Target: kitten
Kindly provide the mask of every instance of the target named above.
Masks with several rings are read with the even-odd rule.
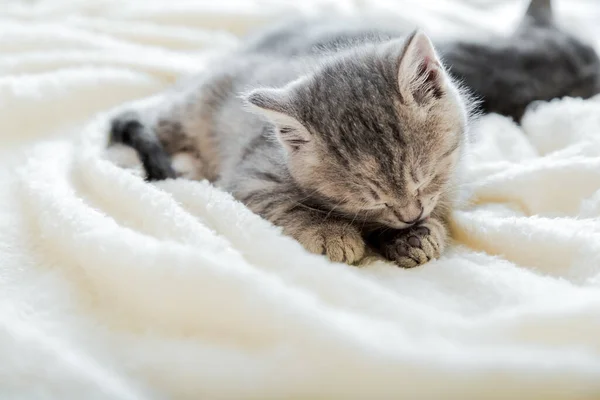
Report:
[[[171,154],[190,153],[197,161],[196,178],[206,178],[233,195],[253,211],[279,226],[311,252],[327,255],[333,261],[355,263],[362,259],[368,245],[399,265],[412,267],[439,256],[445,245],[446,233],[445,223],[453,174],[459,159],[469,118],[463,95],[447,74],[432,44],[425,34],[417,31],[408,37],[378,42],[366,42],[336,51],[294,58],[245,53],[232,54],[220,69],[191,86],[169,92],[160,108],[121,115],[114,120],[111,140],[136,148],[150,181],[177,176],[170,164]]]
[[[295,238],[309,251],[326,255],[333,261],[356,263],[362,259],[368,248],[403,267],[414,267],[439,256],[445,247],[447,235],[446,223],[457,172],[474,104],[467,92],[453,80],[428,37],[418,30],[407,36],[405,32],[360,26],[339,29],[334,25],[302,22],[297,25],[276,28],[247,40],[245,47],[225,58],[214,71],[165,94],[162,104],[150,109],[129,112],[114,118],[109,142],[130,145],[139,155],[149,180],[172,178],[182,174],[172,167],[172,158],[183,154],[195,160],[191,178],[208,180],[232,194],[256,213],[282,228],[284,233]],[[476,74],[468,63],[457,63],[449,68],[466,81]],[[445,46],[445,57],[465,54],[464,44]],[[483,98],[486,107],[494,103],[484,90],[474,87]],[[535,18],[534,0],[530,12]]]

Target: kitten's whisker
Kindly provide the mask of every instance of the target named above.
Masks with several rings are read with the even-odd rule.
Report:
[[[328,211],[318,209],[316,208],[311,207],[303,203],[298,202],[294,202],[295,205],[311,210],[316,212],[326,214],[327,212]]]
[[[353,225],[355,220],[360,212],[364,210],[361,209],[366,206],[369,203],[365,202],[359,206],[353,218],[349,224],[347,225],[347,229],[348,228]]]
[[[347,201],[348,196],[346,196],[340,200],[329,212],[325,217],[323,221],[325,222],[337,207],[344,202]]]
[[[313,196],[316,192],[318,192],[320,188],[315,189],[315,190],[308,194],[306,194],[306,196],[299,199],[296,201],[300,202],[304,201],[308,199]]]
[[[366,218],[362,220],[361,229],[360,227],[361,231],[365,229],[364,228],[367,220]]]
[[[306,200],[314,196],[315,193],[319,192],[323,192],[323,189],[327,188],[331,185],[324,184],[322,185],[321,185],[316,188],[309,193],[305,193],[304,191],[305,196],[299,199],[296,200],[300,202],[301,202]]]

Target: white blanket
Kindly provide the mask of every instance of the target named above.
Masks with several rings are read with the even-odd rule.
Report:
[[[441,259],[408,271],[381,262],[361,269],[333,263],[305,252],[301,246],[208,183],[179,180],[151,185],[103,158],[107,115],[114,106],[160,92],[181,75],[210,67],[208,55],[235,43],[237,34],[284,13],[369,9],[403,13],[431,30],[458,32],[470,21],[475,29],[507,30],[525,5],[518,1],[497,2],[488,12],[479,3],[360,1],[343,0],[288,2],[249,0],[194,1],[46,0],[34,7],[5,2],[0,13],[0,373],[0,399],[455,399],[600,399],[600,99],[585,101],[570,99],[552,102],[527,115],[522,129],[501,116],[486,116],[475,129],[478,136],[466,174],[469,201],[453,214],[452,231],[455,242]],[[600,8],[594,0],[563,1],[558,7],[565,22],[582,29],[599,16]]]

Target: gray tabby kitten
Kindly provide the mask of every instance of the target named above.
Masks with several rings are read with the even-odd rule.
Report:
[[[512,78],[493,80],[487,84],[477,71],[482,67],[485,76],[490,74],[484,58],[501,57],[512,49],[527,60],[530,54],[513,41],[488,46],[462,43],[440,44],[440,49],[450,64],[446,67],[428,37],[418,30],[412,33],[371,27],[364,23],[341,26],[342,22],[308,21],[277,27],[250,39],[236,52],[226,57],[213,72],[165,93],[164,101],[154,108],[124,113],[113,120],[110,144],[124,144],[136,150],[150,181],[180,176],[208,180],[229,192],[253,211],[279,226],[311,252],[327,255],[332,261],[358,263],[370,249],[403,267],[414,267],[439,256],[446,245],[447,232],[446,223],[474,102],[449,74],[447,67],[483,97],[483,104],[489,112],[521,108],[525,100],[544,100],[570,94],[566,88],[550,93],[537,83],[524,82],[526,94],[513,100],[504,91]],[[549,2],[533,0],[528,13],[534,18],[531,27],[521,27],[524,40],[542,39],[551,51],[567,51],[566,45],[585,46],[554,28],[549,21]],[[176,171],[171,162],[184,156],[193,163],[187,171]],[[525,74],[531,69],[517,58],[508,70]],[[541,57],[540,66],[563,72],[560,65],[549,64],[534,48],[530,51]],[[580,82],[579,69],[565,68],[567,78]],[[564,56],[579,60],[577,52],[567,52]],[[591,64],[598,63],[595,53]]]

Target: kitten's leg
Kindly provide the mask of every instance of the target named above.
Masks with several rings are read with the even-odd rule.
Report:
[[[251,210],[276,225],[282,227],[283,233],[294,238],[299,242],[309,251],[313,253],[326,255],[332,261],[353,264],[361,260],[365,253],[365,243],[360,231],[351,221],[328,217],[326,212],[309,208],[309,207],[291,199],[297,198],[297,194],[284,188],[278,188],[274,190],[266,191],[262,190],[252,192],[241,199]]]
[[[401,230],[385,230],[370,233],[368,239],[372,246],[386,258],[391,261],[404,268],[411,268],[424,264],[430,260],[438,258],[444,250],[447,238],[447,230],[444,216],[434,211],[431,216],[421,223],[407,229]]]
[[[207,179],[214,182],[219,176],[220,161],[215,134],[214,114],[228,94],[231,78],[226,72],[216,74],[193,77],[179,83],[146,105],[134,110],[125,112],[115,117],[112,122],[109,145],[119,143],[133,148],[143,164],[148,180],[158,180],[179,177],[194,179]]]
[[[283,228],[283,232],[293,237],[297,240],[309,251],[313,253],[326,255],[331,261],[353,264],[359,261],[364,257],[365,251],[365,244],[360,232],[357,227],[350,224],[349,221],[335,220],[329,220],[325,222],[311,222],[312,217],[305,215],[300,215],[293,213],[295,215],[290,215],[290,219],[293,223],[284,224]],[[307,221],[298,224],[298,220],[307,219]]]
[[[177,177],[172,167],[170,156],[156,136],[140,119],[138,115],[134,112],[126,112],[117,116],[111,121],[110,140],[110,144],[120,143],[130,147],[136,151],[142,163],[148,181],[161,180]]]
[[[211,121],[207,118],[203,118],[203,103],[198,99],[195,103],[177,102],[172,102],[157,108],[135,111],[127,111],[113,118],[111,125],[109,146],[119,143],[131,147],[137,154],[143,166],[148,181],[160,180],[179,177],[198,180],[207,179],[214,181],[217,175],[219,161],[217,156],[218,152],[211,137]]]

